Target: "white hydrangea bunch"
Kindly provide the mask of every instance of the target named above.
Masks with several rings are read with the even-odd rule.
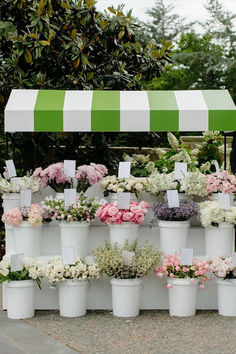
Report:
[[[216,201],[204,201],[206,202],[199,203],[200,217],[201,222],[204,227],[208,227],[213,226],[218,227],[219,225],[220,224],[224,222],[232,224],[236,224],[236,207],[233,206],[229,211],[220,208],[220,204]]]
[[[22,190],[28,189],[27,190],[31,189],[33,193],[37,192],[41,190],[42,186],[41,182],[32,175],[27,175],[18,180],[8,180],[4,178],[0,178],[0,192],[3,193],[20,193],[21,189]]]
[[[226,278],[228,274],[229,278],[236,277],[236,269],[233,265],[232,262],[232,258],[230,257],[226,258],[217,256],[210,259],[210,268],[213,273],[214,274],[218,277],[222,278]]]
[[[41,261],[40,268],[40,277],[47,279],[51,283],[55,283],[68,280],[66,279],[77,280],[83,280],[96,279],[100,277],[100,270],[98,264],[85,262],[82,258],[76,257],[75,264],[73,265],[66,265],[64,264],[61,256],[56,256],[53,258],[45,261]]]
[[[161,148],[155,148],[155,150],[154,150],[156,154],[157,154],[159,159],[163,158],[167,151]]]
[[[145,189],[153,195],[157,195],[161,192],[163,192],[170,189],[176,189],[179,183],[175,180],[175,176],[174,172],[168,174],[164,173],[154,172],[146,179],[145,185]]]
[[[136,195],[136,196],[140,193],[144,191],[144,188],[145,178],[142,178],[142,180],[140,180],[132,176],[128,178],[118,178],[114,175],[110,176],[108,176],[103,179],[101,183],[102,190],[103,188],[104,190],[104,196],[108,196],[110,192],[117,193],[128,192],[137,194]]]
[[[134,154],[131,156],[125,153],[124,152],[123,157],[124,161],[129,162],[130,162],[134,165],[136,165],[138,163],[145,163],[149,162],[150,158],[150,157],[149,153],[148,155],[140,154]]]
[[[200,196],[202,197],[207,196],[206,181],[206,176],[200,172],[198,171],[194,171],[196,172],[187,172],[180,181],[180,192],[184,192],[188,195],[193,195]]]

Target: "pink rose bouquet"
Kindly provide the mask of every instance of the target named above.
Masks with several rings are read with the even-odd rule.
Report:
[[[128,210],[122,209],[118,209],[117,203],[113,203],[109,204],[107,203],[102,206],[97,210],[96,215],[100,220],[100,221],[105,223],[106,224],[111,224],[115,223],[117,224],[121,224],[124,222],[130,222],[136,224],[142,224],[144,220],[144,216],[146,215],[147,211],[150,207],[145,201],[141,201],[140,203],[135,202],[131,202],[130,204],[130,208]]]
[[[217,174],[215,173],[206,176],[206,186],[208,194],[210,194],[216,192],[220,192],[228,194],[231,193],[235,193],[236,191],[236,178],[234,175],[230,175],[227,171],[222,171],[221,174],[221,178],[217,178]]]
[[[8,210],[4,213],[2,217],[2,221],[7,224],[15,226],[19,226],[23,221],[28,221],[31,226],[40,226],[44,219],[48,221],[49,217],[47,212],[44,207],[38,204],[32,204],[30,208],[16,208]]]
[[[56,192],[63,192],[65,188],[71,188],[71,182],[72,184],[71,178],[67,177],[64,173],[64,163],[60,162],[58,163],[52,164],[43,170],[41,167],[38,168],[34,171],[33,176],[37,178],[41,181],[43,187],[49,186],[53,188]]]
[[[195,258],[193,260],[193,265],[180,265],[180,258],[179,254],[172,255],[166,255],[161,266],[155,269],[156,276],[159,278],[166,276],[170,278],[189,279],[192,283],[196,278],[200,284],[200,288],[204,289],[203,283],[207,281],[212,279],[206,275],[210,270],[210,265],[208,261],[200,261]],[[171,288],[172,287],[170,283],[166,287]]]
[[[78,167],[76,171],[77,187],[77,193],[84,192],[92,185],[102,180],[102,179],[108,172],[107,168],[103,165],[100,164],[90,163],[90,165],[83,165]]]

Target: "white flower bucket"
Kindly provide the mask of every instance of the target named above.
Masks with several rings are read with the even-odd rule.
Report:
[[[33,317],[35,312],[34,301],[34,280],[22,280],[20,281],[12,281],[7,284],[7,314],[10,319],[23,319]]]
[[[236,316],[236,300],[235,302],[236,296],[236,279],[224,279],[226,280],[221,279],[217,279],[216,281],[217,287],[218,307],[218,311],[220,315],[225,316]]]
[[[76,281],[69,280],[65,280],[67,281],[58,283],[59,306],[60,314],[61,316],[70,317],[77,317],[86,315],[87,301],[88,280],[74,280]]]
[[[129,222],[124,222],[121,224],[108,224],[109,230],[110,243],[113,244],[117,243],[120,245],[119,246],[123,247],[126,240],[130,241],[131,242],[135,241],[138,237],[138,233],[139,225]]]
[[[205,255],[208,257],[220,256],[227,257],[231,256],[231,255],[233,251],[233,242],[234,244],[233,238],[234,232],[233,225],[228,223],[221,223],[218,228],[216,227],[206,227],[205,230]]]
[[[3,193],[2,197],[3,201],[3,207],[5,213],[7,210],[15,208],[20,206],[20,193]]]
[[[112,293],[112,305],[113,315],[119,317],[133,317],[139,315],[140,305],[141,292],[142,288],[142,279],[111,279]]]
[[[24,253],[25,258],[26,257],[37,257],[41,255],[42,232],[42,227],[40,226],[32,226],[27,222],[29,221],[24,221],[18,226],[14,227],[14,239],[15,253]]]
[[[118,199],[118,193],[110,193],[109,196],[110,199],[110,203],[117,203]],[[134,202],[137,202],[137,198],[134,193],[132,193],[131,192],[130,201]]]
[[[215,201],[219,202],[219,200],[218,193],[212,193],[210,196],[213,201]],[[230,203],[232,207],[234,204],[234,199],[235,195],[232,193],[230,193]]]
[[[173,287],[168,289],[169,305],[169,310],[170,316],[191,316],[195,315],[196,311],[196,302],[197,286],[198,286],[197,282],[191,283],[189,279],[174,279],[169,278],[168,283]]]
[[[188,230],[190,225],[190,221],[165,221],[159,220],[159,224],[158,222],[160,233],[160,251],[164,253],[165,254],[173,254],[180,251],[180,248],[186,248],[187,244]]]
[[[90,224],[87,222],[60,222],[59,227],[60,225],[61,247],[72,247],[74,248],[75,256],[80,257],[85,257],[87,256],[88,246],[88,240],[89,228]]]

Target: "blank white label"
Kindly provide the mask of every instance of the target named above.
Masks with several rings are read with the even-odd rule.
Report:
[[[180,265],[192,265],[193,263],[193,249],[191,248],[181,248],[180,251]]]
[[[225,210],[230,210],[231,208],[230,194],[220,193],[218,193],[218,197],[219,203],[221,208]]]
[[[136,253],[124,250],[123,252],[123,256],[125,260],[125,264],[130,265],[132,259],[135,254]]]
[[[30,190],[21,190],[20,195],[20,207],[29,207],[31,206],[32,196],[32,191]]]
[[[12,272],[19,271],[23,270],[23,262],[24,254],[22,253],[18,254],[11,255],[11,270]]]
[[[75,263],[75,255],[74,248],[72,247],[62,247],[62,255],[63,263],[66,265],[74,265]]]
[[[66,176],[67,177],[71,177],[71,178],[75,177],[76,161],[74,160],[64,160],[64,173]]]
[[[6,164],[7,170],[9,177],[13,177],[17,176],[15,167],[14,162],[13,160],[6,160]]]
[[[119,163],[118,178],[128,178],[130,177],[131,163],[132,162],[121,162]]]
[[[130,193],[118,193],[118,209],[130,209]]]
[[[187,163],[177,162],[175,164],[175,171],[174,169],[175,175],[175,179],[178,180],[182,179],[187,172]]]
[[[170,208],[179,207],[179,195],[177,190],[167,190],[167,194],[168,206]]]
[[[221,178],[221,174],[219,166],[218,161],[214,161],[215,168],[216,170],[217,178]]]
[[[70,206],[76,202],[76,189],[65,189],[64,192],[64,201],[65,207],[69,207]]]

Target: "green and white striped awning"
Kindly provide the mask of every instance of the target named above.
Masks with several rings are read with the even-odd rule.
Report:
[[[12,90],[10,97],[5,110],[5,132],[12,132],[117,132],[160,131],[204,131],[209,130],[236,131],[236,108],[228,90],[200,90],[178,91],[74,91],[52,90]]]

